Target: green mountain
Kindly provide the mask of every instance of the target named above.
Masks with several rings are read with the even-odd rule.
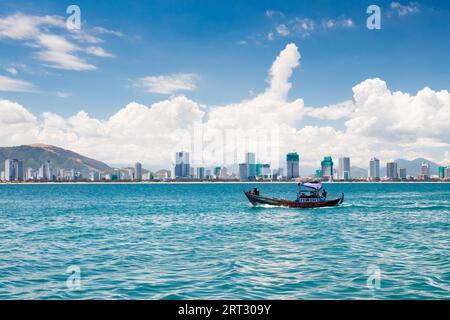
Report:
[[[53,168],[68,169],[74,169],[78,171],[94,170],[103,171],[111,169],[107,164],[81,155],[71,151],[49,145],[41,144],[32,144],[13,147],[0,147],[0,170],[4,170],[4,163],[6,159],[16,159],[23,160],[24,164],[24,168],[32,168],[37,169],[46,161],[50,160]]]
[[[427,159],[421,158],[416,158],[418,159],[410,160],[398,159],[396,160],[398,168],[405,168],[407,172],[407,175],[411,175],[416,176],[421,174],[421,167],[422,163],[427,163],[429,166],[430,175],[437,175],[438,173],[438,169],[439,165]]]
[[[368,170],[366,169],[361,168],[359,167],[353,166],[350,168],[351,176],[354,179],[367,178],[368,174]]]

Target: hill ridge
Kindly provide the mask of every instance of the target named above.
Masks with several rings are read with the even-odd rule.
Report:
[[[4,160],[14,158],[23,160],[25,168],[30,168],[37,169],[46,161],[50,160],[54,168],[67,169],[73,169],[79,171],[89,171],[93,170],[102,171],[112,169],[105,163],[85,156],[70,150],[55,146],[41,143],[32,143],[34,144],[6,147],[0,147],[0,168],[4,168]]]

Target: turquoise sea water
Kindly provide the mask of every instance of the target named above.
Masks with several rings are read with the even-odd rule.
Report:
[[[325,186],[331,194],[346,193],[345,203],[342,207],[313,209],[253,208],[241,192],[252,185],[228,184],[88,185],[0,185],[0,299],[242,299],[414,299],[419,298],[450,299],[450,184],[331,184]],[[262,194],[293,198],[297,187],[293,184],[260,184]],[[74,286],[67,286],[67,279],[77,279],[81,281]]]

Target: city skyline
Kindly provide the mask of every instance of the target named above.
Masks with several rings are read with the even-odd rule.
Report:
[[[156,172],[143,168],[141,162],[136,162],[133,168],[111,168],[107,170],[87,170],[77,171],[72,168],[53,166],[50,160],[44,161],[38,168],[24,167],[24,160],[12,158],[4,160],[4,171],[0,171],[0,181],[79,181],[83,180],[96,181],[135,181],[168,180],[221,180],[238,179],[242,181],[294,181],[298,179],[319,179],[325,181],[356,181],[366,180],[370,182],[386,181],[409,181],[414,180],[427,181],[431,179],[446,180],[450,178],[450,166],[439,166],[436,174],[431,175],[429,162],[421,162],[419,175],[408,175],[407,169],[398,165],[395,161],[385,162],[386,174],[381,177],[380,160],[375,157],[370,159],[367,175],[352,174],[352,168],[359,169],[351,166],[351,158],[346,156],[339,156],[338,165],[336,169],[332,156],[324,156],[315,174],[299,175],[300,161],[300,155],[295,152],[286,153],[285,167],[271,167],[270,163],[262,163],[256,160],[257,154],[249,151],[244,154],[245,162],[238,165],[238,172],[228,171],[227,166],[220,166],[208,167],[191,165],[189,152],[179,151],[174,154],[174,160],[169,170],[163,169]],[[145,178],[142,171],[146,171]]]
[[[231,55],[226,59],[217,51],[201,45],[213,41],[213,35],[201,33],[196,29],[185,29],[193,43],[180,42],[175,48],[169,41],[171,35],[178,39],[180,35],[173,27],[167,29],[166,39],[155,42],[145,30],[149,23],[137,18],[134,29],[112,19],[123,14],[126,19],[128,11],[110,12],[110,19],[93,18],[93,8],[102,9],[102,5],[81,1],[82,27],[77,33],[65,28],[65,9],[48,2],[42,12],[32,5],[26,10],[12,3],[0,5],[0,67],[0,109],[5,116],[0,119],[0,145],[9,146],[39,142],[57,145],[115,165],[139,161],[144,164],[161,165],[168,163],[176,150],[190,151],[194,163],[214,163],[237,164],[243,162],[241,149],[254,145],[263,163],[284,162],[283,155],[294,149],[302,155],[302,163],[315,168],[317,159],[329,154],[336,159],[343,154],[351,156],[353,166],[366,167],[367,159],[375,154],[383,161],[423,157],[441,164],[450,162],[450,144],[448,128],[450,109],[449,79],[443,75],[448,67],[443,52],[450,52],[447,42],[432,50],[443,41],[426,41],[444,36],[445,26],[437,27],[436,22],[449,24],[450,6],[437,2],[388,2],[382,6],[382,26],[380,30],[370,30],[365,26],[367,3],[352,0],[344,10],[325,0],[321,5],[329,8],[328,14],[318,15],[310,4],[289,1],[277,8],[262,3],[248,12],[250,24],[239,33],[228,32],[218,38],[217,48],[238,52],[239,60]],[[205,18],[219,7],[241,22],[245,20],[233,6],[224,9],[219,3],[201,9],[202,26],[228,26],[224,21]],[[415,45],[406,35],[419,26],[428,47]],[[162,9],[150,2],[137,5],[157,21]],[[146,51],[138,55],[119,48],[138,46]],[[259,45],[250,37],[264,31]],[[198,8],[187,4],[185,8],[195,16]],[[174,53],[189,50],[185,61]],[[312,21],[309,32],[300,21]],[[399,47],[396,36],[406,40]],[[233,23],[230,27],[233,31],[242,29]],[[154,54],[159,49],[165,58]],[[387,46],[393,50],[379,50]]]

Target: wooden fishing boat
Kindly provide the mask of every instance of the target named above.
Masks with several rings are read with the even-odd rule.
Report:
[[[249,191],[244,191],[247,198],[254,206],[261,205],[266,205],[286,207],[295,208],[306,208],[329,207],[336,206],[342,204],[344,200],[344,194],[338,197],[331,199],[327,199],[327,197],[319,196],[319,192],[322,188],[321,183],[314,182],[310,183],[299,184],[299,186],[304,187],[308,187],[312,189],[311,196],[305,196],[301,188],[299,192],[296,200],[290,200],[274,198],[264,196],[260,195],[259,191],[256,187]]]

